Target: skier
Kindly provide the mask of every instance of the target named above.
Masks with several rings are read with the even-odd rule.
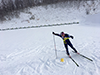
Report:
[[[69,57],[71,57],[68,50],[68,45],[77,53],[79,54],[75,48],[73,46],[69,39],[70,38],[74,39],[73,38],[73,36],[68,35],[70,34],[64,34],[66,33],[62,32],[59,34],[52,32],[52,34],[56,35],[62,38],[64,43],[65,49],[66,47],[66,52]]]

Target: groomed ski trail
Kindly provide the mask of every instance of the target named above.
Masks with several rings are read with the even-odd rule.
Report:
[[[73,75],[99,75],[100,73],[100,53],[99,49],[100,49],[99,43],[100,45],[100,40],[98,39],[100,36],[95,34],[100,32],[99,28],[97,27],[82,26],[76,25],[78,26],[67,26],[53,27],[36,29],[18,30],[14,31],[0,32],[0,39],[2,43],[0,43],[0,65],[1,63],[0,70],[0,75],[34,75],[64,75],[68,74]],[[74,36],[74,40],[70,39],[77,50],[83,54],[84,54],[87,56],[88,56],[93,59],[93,62],[91,62],[71,52],[72,50],[70,47],[69,49],[71,55],[80,66],[80,67],[77,68],[77,67],[69,58],[66,54],[62,39],[55,37],[57,48],[57,54],[58,58],[56,60],[55,57],[55,52],[54,48],[52,31],[59,33],[61,32],[59,31],[63,31],[73,35]],[[65,62],[60,62],[61,57],[62,59],[63,57]],[[79,32],[81,29],[81,33]],[[88,34],[87,32],[88,30]]]

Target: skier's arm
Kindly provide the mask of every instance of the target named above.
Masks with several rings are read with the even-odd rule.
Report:
[[[67,34],[68,37],[73,39],[74,37],[71,35]]]
[[[74,37],[70,35],[68,36],[73,39]]]
[[[56,35],[61,37],[59,34],[52,32],[52,34]]]

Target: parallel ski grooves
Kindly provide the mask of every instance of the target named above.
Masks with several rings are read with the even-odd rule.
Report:
[[[91,61],[94,61],[86,56],[85,56],[79,53],[78,55],[82,56],[83,57]],[[74,52],[75,53],[73,50],[72,52]],[[76,53],[77,54],[77,53]]]
[[[79,66],[76,62],[71,56],[70,58],[77,66],[78,68]]]

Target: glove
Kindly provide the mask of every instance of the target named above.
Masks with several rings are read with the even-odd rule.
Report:
[[[53,32],[51,33],[55,35],[55,33]]]
[[[69,36],[73,39],[75,38],[73,36]]]

